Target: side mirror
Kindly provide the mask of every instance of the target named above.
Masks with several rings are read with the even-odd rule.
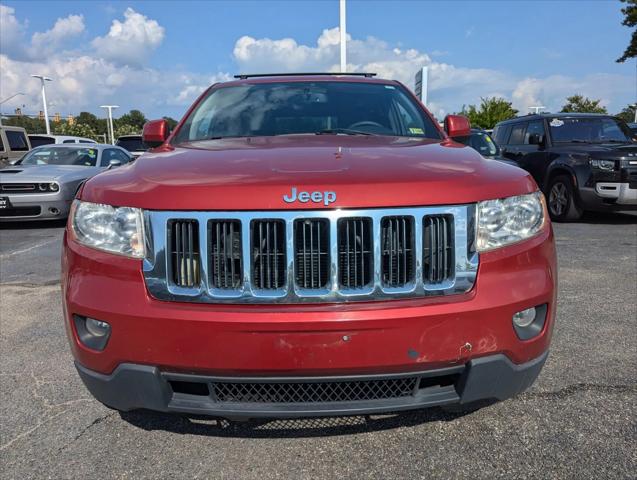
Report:
[[[122,165],[121,161],[116,159],[111,159],[109,162],[109,168],[118,167]]]
[[[528,143],[531,145],[536,145],[540,146],[543,145],[544,141],[544,137],[542,135],[538,134],[530,134],[528,139]]]
[[[445,131],[449,137],[453,138],[458,137],[465,137],[471,135],[471,127],[469,119],[466,117],[458,115],[449,115],[445,117],[444,123],[444,127]]]
[[[169,128],[167,122],[163,119],[158,120],[153,120],[146,123],[143,128],[142,141],[150,148],[157,147],[163,144],[169,136]]]

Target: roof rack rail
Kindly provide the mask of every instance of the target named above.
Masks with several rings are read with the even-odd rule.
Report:
[[[254,74],[240,74],[234,75],[234,78],[241,79],[245,79],[259,77],[278,77],[301,76],[362,76],[368,78],[376,76],[376,73],[347,72],[348,73],[332,72],[305,72],[301,73],[276,73]]]

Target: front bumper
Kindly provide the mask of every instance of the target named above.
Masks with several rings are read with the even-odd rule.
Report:
[[[610,199],[616,202],[617,205],[637,205],[637,188],[631,188],[631,183],[601,182],[596,183],[596,191],[599,196],[606,199]]]
[[[463,403],[484,398],[507,398],[529,386],[536,377],[548,350],[554,322],[557,275],[553,234],[550,226],[530,240],[482,254],[475,287],[467,294],[350,304],[221,305],[160,301],[148,295],[140,261],[89,249],[65,237],[62,262],[62,283],[67,334],[80,374],[91,392],[104,403],[121,409],[148,408],[166,411],[193,411],[229,416],[282,415],[340,414],[367,411],[391,411],[433,405]],[[239,412],[225,410],[238,405],[221,405],[208,398],[188,399],[171,391],[166,384],[181,375],[209,381],[220,378],[302,381],[308,379],[405,375],[418,376],[458,375],[457,379],[434,390],[415,392],[410,398],[386,399],[379,403],[315,406],[239,406]],[[111,324],[111,335],[103,351],[92,350],[81,343],[71,316],[75,315],[94,318]],[[547,305],[544,327],[532,338],[521,341],[512,325],[512,314],[537,305]]]
[[[62,192],[43,194],[1,195],[8,197],[12,207],[13,208],[0,210],[0,218],[3,222],[12,221],[39,220],[55,220],[67,218],[70,210],[71,200],[64,197]]]
[[[437,406],[460,405],[487,400],[504,400],[525,391],[537,378],[548,356],[548,351],[531,361],[517,365],[501,354],[474,359],[461,366],[404,374],[330,377],[234,378],[167,373],[154,366],[121,363],[111,375],[104,375],[90,370],[76,363],[76,367],[82,380],[92,395],[105,405],[123,411],[146,409],[164,412],[199,414],[227,418],[291,418],[335,415],[351,415],[395,412]],[[411,393],[392,397],[385,394],[378,386],[394,381],[405,381],[415,379]],[[222,398],[215,392],[222,391],[218,386],[226,384],[255,386],[268,393],[266,398],[254,393],[257,389],[228,396],[226,389]],[[312,385],[311,390],[320,401],[299,401],[298,388],[286,395],[286,387],[297,384]],[[351,399],[358,383],[375,392],[377,398]],[[204,388],[185,388],[184,384],[196,384]]]

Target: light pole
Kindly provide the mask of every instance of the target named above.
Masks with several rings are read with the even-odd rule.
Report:
[[[0,102],[0,106],[10,100],[17,96],[21,96],[26,94],[23,94],[25,93],[19,92],[8,97],[1,101]],[[1,107],[0,110],[0,126],[2,126],[2,116]]]
[[[346,0],[340,0],[340,25],[339,29],[340,33],[340,67],[341,73],[345,73],[347,68],[346,53]]]
[[[47,135],[50,135],[50,128],[45,90],[45,81],[52,81],[52,79],[48,77],[41,75],[32,74],[31,77],[40,79],[41,83],[41,92],[42,96],[43,106],[45,121],[46,131]]]
[[[116,105],[103,105],[99,108],[103,108],[108,110],[108,127],[109,133],[111,140],[111,144],[115,144],[112,116],[112,110],[120,107]]]
[[[547,108],[544,106],[529,106],[528,109],[530,110],[534,110],[534,113],[537,114],[542,113],[540,112]]]

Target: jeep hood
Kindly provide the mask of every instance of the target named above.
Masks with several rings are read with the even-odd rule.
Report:
[[[129,165],[108,171],[88,181],[80,196],[83,200],[120,206],[130,206],[155,210],[269,210],[326,208],[322,202],[286,203],[283,199],[295,186],[297,191],[318,192],[336,192],[336,199],[329,208],[413,206],[459,204],[528,193],[538,189],[527,171],[493,160],[486,160],[471,148],[450,141],[374,136],[292,135],[277,137],[260,137],[204,141],[148,153]]]

